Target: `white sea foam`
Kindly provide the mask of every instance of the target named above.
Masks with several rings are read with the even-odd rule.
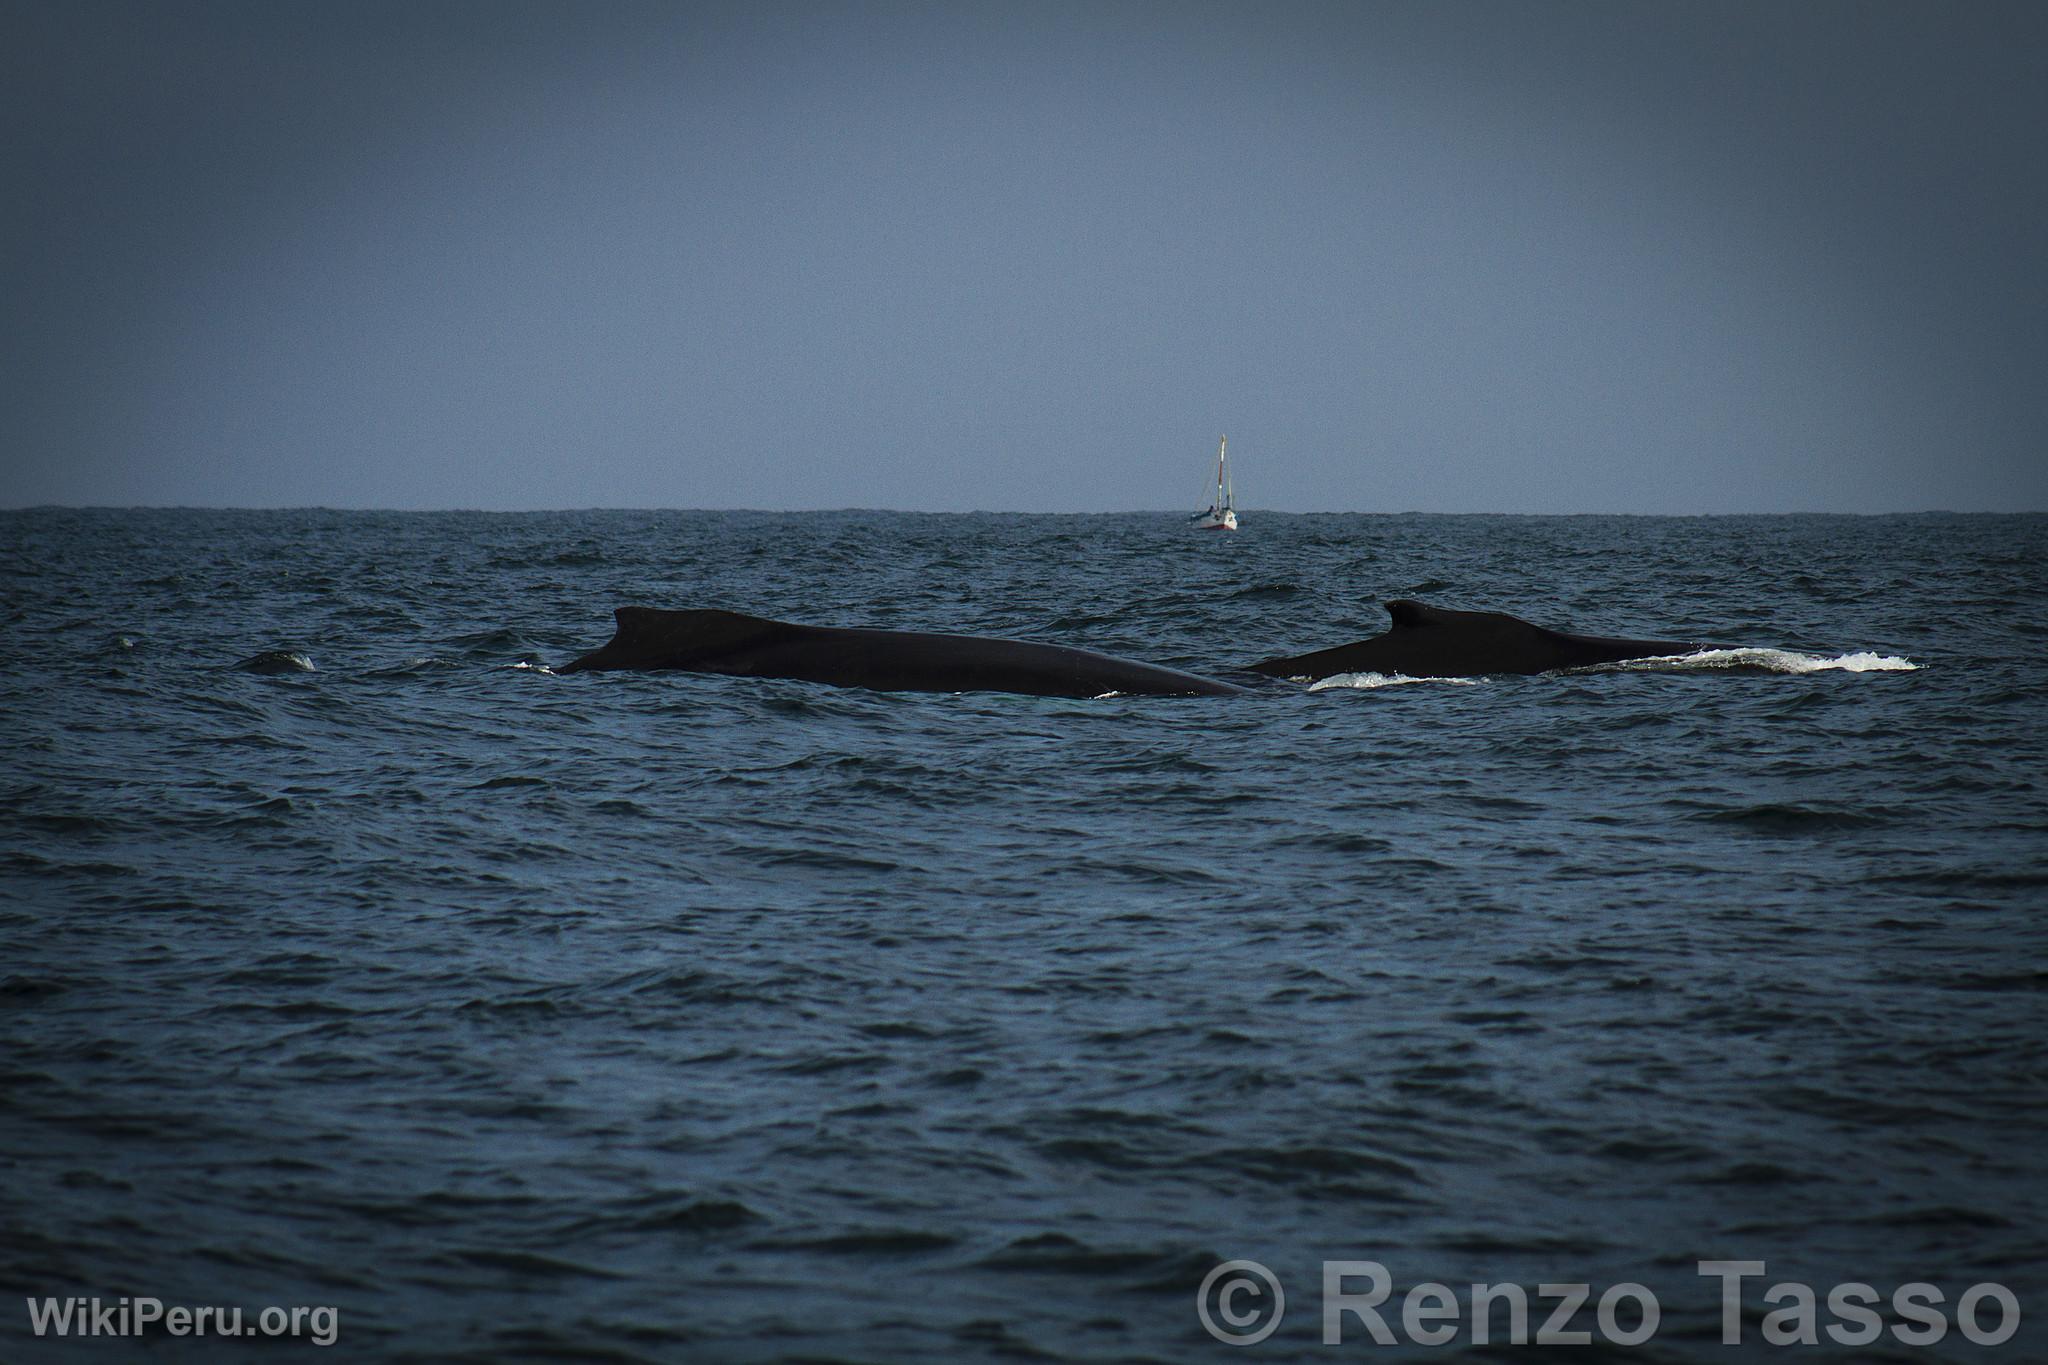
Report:
[[[1697,671],[1746,670],[1796,675],[1829,671],[1866,672],[1913,671],[1922,667],[1907,658],[1863,651],[1828,657],[1772,648],[1708,649],[1685,655],[1656,656],[1588,666],[1564,671],[1573,674],[1619,671]],[[1415,677],[1397,673],[1360,672],[1334,675],[1310,684],[1309,690],[1351,689],[1366,690],[1413,683],[1477,684],[1478,678]]]
[[[1876,671],[1913,671],[1921,667],[1909,659],[1866,651],[1826,657],[1773,648],[1709,649],[1690,654],[1627,660],[1582,671],[1633,670],[1681,671],[1700,670],[1747,669],[1789,674],[1804,674],[1827,671],[1871,672]]]
[[[1349,689],[1366,690],[1415,683],[1434,683],[1467,686],[1477,685],[1480,680],[1471,678],[1417,677],[1401,674],[1386,674],[1370,671],[1332,675],[1310,684],[1308,689],[1312,692],[1336,689]]]

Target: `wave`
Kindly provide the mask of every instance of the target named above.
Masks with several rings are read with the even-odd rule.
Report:
[[[1416,677],[1398,673],[1388,674],[1369,672],[1335,674],[1310,684],[1308,690],[1314,692],[1337,689],[1367,690],[1414,683],[1433,683],[1466,686],[1477,686],[1481,680],[1476,678],[1448,677]]]
[[[283,674],[316,671],[313,662],[306,654],[280,650],[262,652],[239,661],[233,667],[241,671],[262,674]]]
[[[1799,675],[1830,671],[1866,672],[1916,671],[1922,666],[1907,658],[1861,650],[1827,658],[1779,648],[1711,648],[1683,655],[1654,656],[1558,670],[1563,676],[1624,671],[1744,671]],[[1353,689],[1367,690],[1405,684],[1426,682],[1473,685],[1481,680],[1476,678],[1416,677],[1398,673],[1359,672],[1334,675],[1311,684],[1308,690]]]
[[[1796,675],[1828,671],[1869,672],[1894,671],[1916,671],[1922,666],[1904,657],[1862,651],[1827,657],[1774,648],[1724,648],[1702,650],[1694,653],[1635,659],[1565,671],[1576,673],[1655,670],[1678,671],[1748,670]]]
[[[517,630],[505,626],[452,636],[441,642],[459,649],[472,657],[489,657],[508,651],[529,652],[535,648],[537,642]]]
[[[1732,825],[1763,833],[1791,834],[1863,829],[1879,826],[1886,822],[1882,816],[1870,811],[1789,803],[1764,803],[1738,808],[1703,812],[1692,818],[1710,823]]]
[[[412,657],[402,664],[368,670],[365,676],[376,678],[393,678],[418,676],[461,667],[457,662],[431,655]]]

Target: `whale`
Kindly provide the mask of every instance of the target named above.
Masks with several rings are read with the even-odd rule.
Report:
[[[991,691],[1058,697],[1236,695],[1283,680],[1308,684],[1342,674],[1374,673],[1422,678],[1537,674],[1626,660],[1687,655],[1714,647],[1693,642],[1596,637],[1548,629],[1503,613],[1446,609],[1404,599],[1385,603],[1393,624],[1380,636],[1313,652],[1218,670],[1242,680],[1206,676],[1069,646],[1003,638],[857,627],[809,626],[720,609],[617,608],[613,639],[554,672],[671,670],[793,680],[886,691]]]
[[[1343,674],[1373,673],[1421,678],[1538,674],[1628,660],[1693,654],[1714,647],[1696,642],[1595,637],[1549,629],[1503,613],[1439,608],[1403,598],[1384,603],[1392,621],[1388,630],[1379,636],[1302,655],[1271,658],[1247,666],[1250,672],[1270,677],[1312,682]]]
[[[1213,696],[1243,693],[1245,686],[1070,646],[978,636],[864,628],[807,626],[718,609],[663,609],[626,605],[615,610],[615,634],[607,644],[555,670],[559,673],[618,670],[669,670],[794,680],[886,691],[992,691],[1056,697],[1090,698],[1112,693],[1151,696]]]

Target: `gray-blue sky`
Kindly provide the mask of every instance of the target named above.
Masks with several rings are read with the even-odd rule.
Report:
[[[2036,4],[640,5],[0,4],[0,112],[5,116],[0,414],[6,502],[459,507],[704,506],[1084,510],[1197,506],[1217,433],[1230,432],[1245,505],[1299,510],[1726,511],[2048,508],[2048,8]]]

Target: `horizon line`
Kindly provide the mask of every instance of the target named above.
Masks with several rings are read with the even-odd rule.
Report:
[[[0,513],[137,511],[144,512],[321,512],[408,515],[472,514],[481,515],[552,515],[599,512],[788,515],[853,514],[907,516],[1015,516],[1028,517],[1125,516],[1200,517],[1170,509],[1111,509],[1084,511],[1058,511],[988,508],[962,510],[855,506],[786,508],[598,505],[508,508],[472,506],[421,507],[311,503],[297,504],[117,503],[37,503],[0,506]],[[1240,509],[1241,515],[1292,517],[1323,516],[1617,517],[1693,519],[1793,516],[1882,517],[1915,516],[2024,516],[2048,514],[2048,508],[1983,509],[1935,508],[1870,511],[1823,509],[1752,510],[1684,512],[1596,510],[1568,511],[1455,510],[1410,508],[1393,511],[1357,509],[1290,510],[1274,508]]]

